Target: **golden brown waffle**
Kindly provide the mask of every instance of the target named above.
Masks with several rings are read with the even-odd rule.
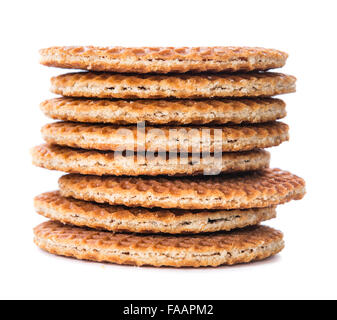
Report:
[[[146,175],[195,175],[214,172],[212,173],[217,174],[223,172],[231,172],[255,170],[269,168],[270,154],[266,151],[258,149],[251,151],[235,153],[224,153],[217,158],[212,155],[204,156],[200,159],[196,159],[190,155],[183,156],[175,154],[175,157],[170,157],[169,153],[161,153],[154,157],[148,157],[143,154],[123,154],[112,152],[105,152],[93,150],[74,149],[55,145],[41,145],[32,149],[33,164],[37,166],[52,170],[57,170],[72,173],[103,175],[127,175],[131,176]]]
[[[187,177],[176,178],[150,177],[122,177],[106,176],[102,177],[73,174],[65,175],[59,179],[60,193],[64,196],[70,196],[80,200],[95,201],[99,203],[108,203],[112,205],[119,205],[149,207],[192,209],[239,209],[265,207],[281,204],[289,201],[301,199],[305,193],[305,184],[304,180],[288,172],[277,169],[266,169],[259,171],[231,175]]]
[[[53,47],[40,50],[41,57],[40,61],[42,65],[57,67],[89,70],[119,72],[124,72],[147,73],[152,72],[161,73],[176,72],[178,73],[192,71],[196,72],[209,71],[215,72],[224,71],[228,72],[241,71],[263,70],[281,67],[285,65],[288,54],[277,50],[271,49],[248,47],[182,47],[178,48],[168,47],[141,47],[137,48],[78,46],[76,47]]]
[[[36,197],[34,201],[36,211],[43,216],[64,223],[83,227],[88,227],[116,232],[157,233],[168,233],[172,234],[189,233],[201,233],[223,231],[228,231],[237,228],[241,228],[259,223],[276,217],[276,212],[275,207],[247,209],[243,210],[193,211],[173,209],[161,209],[131,208],[120,206],[112,206],[62,197],[58,191],[41,194]]]
[[[82,72],[78,73],[71,73],[58,76],[51,79],[52,86],[50,91],[64,96],[77,97],[116,98],[129,99],[142,98],[146,99],[167,98],[185,98],[189,99],[194,98],[229,97],[246,97],[269,96],[293,92],[295,91],[295,86],[296,78],[285,74],[266,72],[265,73],[229,74],[169,75],[133,75],[87,72]]]
[[[45,141],[52,144],[87,149],[108,150],[141,150],[166,152],[180,152],[199,153],[203,151],[210,152],[222,152],[244,151],[251,150],[255,148],[264,148],[276,146],[289,139],[288,130],[288,126],[281,122],[272,122],[261,124],[256,124],[204,127],[154,127],[146,126],[144,133],[135,126],[122,126],[102,124],[92,124],[68,122],[57,122],[45,125],[42,129],[42,134]]]
[[[61,223],[49,221],[37,226],[34,230],[36,245],[45,250],[54,254],[88,260],[121,264],[143,266],[141,265],[181,267],[199,267],[227,265],[250,262],[254,260],[260,260],[276,254],[284,248],[283,233],[265,226],[259,226],[241,229],[228,233],[205,235],[191,235],[187,236],[169,235],[150,235],[118,234],[62,225]]]
[[[72,98],[56,98],[42,102],[40,107],[46,116],[58,120],[94,123],[129,124],[134,124],[145,121],[150,124],[221,124],[234,123],[239,124],[243,122],[258,123],[272,121],[280,119],[286,116],[286,105],[281,99],[264,98],[232,100],[228,99],[208,100],[103,100]]]

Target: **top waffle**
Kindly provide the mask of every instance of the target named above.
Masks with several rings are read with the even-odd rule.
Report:
[[[193,72],[227,72],[265,70],[282,67],[285,63],[288,56],[286,53],[277,50],[252,47],[184,47],[179,48],[167,47],[129,47],[129,48],[117,47],[71,46],[73,47],[53,47],[40,50],[41,57],[40,61],[43,65],[56,67],[100,71],[135,73],[167,73],[172,72],[176,73]]]

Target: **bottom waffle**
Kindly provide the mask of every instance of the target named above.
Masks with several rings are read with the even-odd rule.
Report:
[[[280,252],[284,247],[283,236],[281,232],[265,226],[258,226],[241,229],[228,233],[184,236],[118,234],[62,225],[61,223],[49,221],[41,224],[34,229],[36,245],[53,254],[100,262],[109,262],[119,264],[143,266],[148,265],[159,267],[163,266],[180,267],[198,267],[230,265],[264,259]]]
[[[36,211],[40,214],[48,218],[67,224],[94,228],[117,232],[158,233],[168,233],[172,234],[189,233],[200,233],[222,231],[228,231],[236,228],[240,228],[256,224],[276,217],[276,212],[275,207],[259,208],[240,210],[192,210],[162,209],[130,208],[122,206],[114,206],[62,197],[58,191],[41,194],[36,197],[34,203]]]

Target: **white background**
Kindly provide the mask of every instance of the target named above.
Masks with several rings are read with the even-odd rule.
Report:
[[[337,264],[336,241],[336,119],[337,115],[336,94],[336,33],[337,29],[335,1],[172,1],[2,1],[0,5],[1,60],[1,167],[0,298],[64,298],[157,299],[298,298],[336,298],[336,272]],[[272,149],[272,166],[289,170],[305,178],[307,183],[307,194],[304,200],[287,204],[278,209],[278,219],[267,223],[285,232],[286,248],[278,257],[254,264],[214,269],[188,270],[141,268],[84,262],[53,256],[43,252],[34,246],[32,228],[44,219],[34,213],[32,199],[37,194],[57,188],[57,178],[62,174],[32,167],[29,148],[42,142],[39,128],[48,121],[39,110],[39,102],[53,96],[49,92],[49,78],[66,70],[49,69],[38,64],[38,48],[58,45],[78,45],[82,44],[136,46],[194,46],[233,45],[260,46],[280,49],[288,52],[290,56],[284,71],[298,77],[297,93],[283,96],[288,106],[288,117],[284,120],[290,125],[291,141]]]

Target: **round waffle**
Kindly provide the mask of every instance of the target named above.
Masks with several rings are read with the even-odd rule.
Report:
[[[114,206],[62,197],[58,191],[41,194],[36,197],[34,201],[36,211],[43,216],[67,224],[98,229],[102,229],[115,232],[158,233],[168,233],[172,234],[189,233],[202,233],[222,231],[228,231],[237,228],[241,228],[259,223],[276,217],[276,212],[275,207],[246,209],[247,210],[218,210],[198,211],[171,209],[161,209],[131,208],[123,206]]]
[[[41,103],[40,107],[44,114],[52,119],[68,121],[95,123],[128,124],[135,124],[143,121],[150,124],[157,124],[161,125],[170,124],[223,124],[232,123],[239,124],[243,122],[252,123],[258,123],[271,121],[280,119],[286,117],[286,105],[281,99],[267,98],[243,99],[238,100],[228,99],[196,100],[105,100],[70,98],[62,98],[49,99]]]
[[[37,166],[52,170],[56,170],[73,173],[100,175],[127,175],[131,176],[146,175],[184,175],[213,174],[218,174],[222,172],[231,172],[257,170],[269,167],[270,156],[269,152],[260,149],[244,152],[224,153],[218,157],[213,155],[209,155],[201,157],[194,155],[182,155],[176,154],[172,156],[168,153],[160,153],[154,157],[150,157],[145,154],[126,154],[116,153],[112,151],[104,151],[76,149],[54,145],[41,145],[33,148],[31,152],[32,153],[33,163]]]
[[[285,53],[277,50],[252,47],[182,47],[178,48],[168,47],[105,47],[83,46],[73,46],[71,47],[53,47],[40,50],[40,61],[42,65],[57,67],[100,71],[145,73],[154,72],[161,73],[176,72],[178,73],[192,71],[196,72],[209,71],[215,72],[224,71],[228,72],[241,71],[263,70],[282,67],[285,63],[288,55]]]
[[[121,151],[128,150],[140,151],[141,150],[160,152],[186,152],[190,153],[211,152],[224,152],[245,151],[257,148],[264,148],[276,146],[289,139],[288,129],[288,125],[281,122],[272,122],[261,124],[234,125],[222,127],[167,127],[157,127],[121,126],[101,124],[93,124],[69,122],[58,122],[45,125],[42,129],[42,133],[44,140],[48,143],[77,148],[103,150],[111,151],[117,150]]]
[[[229,175],[207,177],[207,176],[171,178],[167,177],[122,177],[106,176],[102,177],[73,174],[65,175],[58,180],[62,196],[70,196],[78,199],[118,205],[149,207],[192,209],[240,209],[262,207],[267,207],[287,202],[293,199],[297,200],[302,198],[305,192],[305,185],[304,180],[288,172],[277,169],[265,169],[259,171]]]
[[[183,98],[187,99],[198,98],[227,97],[247,97],[270,96],[287,93],[294,92],[296,79],[295,77],[288,75],[268,72],[262,73],[234,74],[206,74],[192,75],[188,74],[178,75],[133,75],[87,72],[62,74],[51,79],[51,91],[57,94],[73,97],[104,98],[140,99],[173,98]]]
[[[195,235],[183,236],[118,234],[62,225],[61,223],[48,221],[38,226],[34,229],[36,245],[45,250],[54,254],[88,260],[140,266],[147,265],[159,267],[163,266],[180,267],[199,267],[227,265],[250,262],[254,260],[261,260],[276,254],[284,248],[283,236],[281,232],[265,226],[258,226],[232,231],[234,232],[206,235]]]

